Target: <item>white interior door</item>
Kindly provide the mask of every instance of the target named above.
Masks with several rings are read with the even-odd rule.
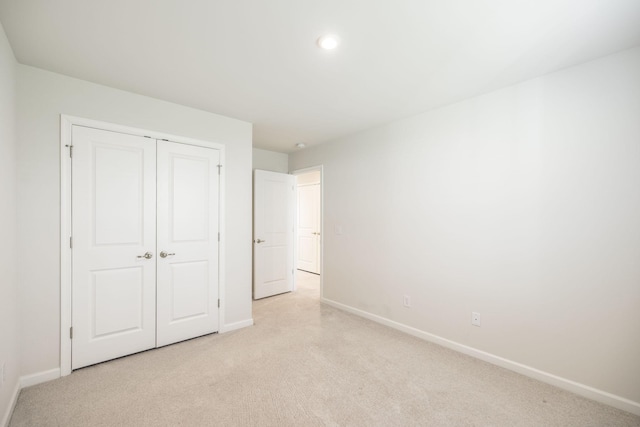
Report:
[[[313,184],[298,186],[298,195],[297,199],[298,207],[298,254],[297,265],[298,269],[304,270],[312,273],[319,274],[320,234],[320,184]]]
[[[73,329],[72,352],[72,369],[78,368],[155,347],[156,287],[155,279],[156,271],[155,257],[156,239],[156,141],[145,138],[77,126],[72,127],[73,148],[72,175],[73,248],[72,253],[72,321]]]
[[[217,331],[218,327],[218,250],[219,150],[162,141],[157,142],[157,183],[158,189],[157,234],[157,345],[161,346]]]
[[[295,193],[296,179],[293,175],[259,170],[255,170],[254,177],[254,298],[258,299],[286,292],[293,291],[294,235],[294,225]]]
[[[74,125],[72,129],[72,250],[72,323],[71,368],[75,369],[141,351],[218,331],[219,243],[219,174],[220,152],[215,149],[170,142]]]

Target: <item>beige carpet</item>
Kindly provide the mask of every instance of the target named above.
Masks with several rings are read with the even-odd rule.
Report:
[[[597,403],[508,371],[440,347],[324,305],[318,302],[317,276],[302,273],[298,292],[269,298],[254,303],[255,326],[222,335],[213,335],[120,359],[77,371],[68,377],[22,390],[10,426],[416,426],[640,426],[640,417]]]

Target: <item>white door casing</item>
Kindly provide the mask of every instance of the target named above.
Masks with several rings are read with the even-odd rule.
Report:
[[[218,327],[218,232],[219,152],[213,149],[163,141],[158,141],[157,150],[158,221],[157,250],[157,345],[161,346],[217,331]]]
[[[295,192],[296,180],[295,176],[286,174],[259,170],[254,170],[254,287],[253,291],[254,299],[258,299],[286,292],[293,291],[294,269],[294,232]]]
[[[299,269],[318,274],[319,273],[320,237],[320,184],[312,184],[308,185],[299,185],[297,201],[298,209],[297,237],[298,241],[297,252],[298,252],[297,267]]]
[[[156,141],[142,137],[102,131],[85,127],[73,126],[72,135],[74,147],[72,170],[73,252],[72,295],[73,313],[72,370],[81,367],[155,347],[156,266],[155,262],[156,232],[155,206],[156,202]]]

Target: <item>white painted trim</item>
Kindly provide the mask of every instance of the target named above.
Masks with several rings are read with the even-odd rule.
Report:
[[[324,243],[325,239],[324,220],[325,215],[324,214],[324,175],[323,164],[295,170],[290,173],[296,176],[299,175],[314,171],[320,171],[320,231],[321,235],[320,244],[320,258],[319,262],[320,280],[320,299],[324,299],[324,272],[323,268],[324,264]],[[294,258],[294,268],[297,268],[297,247],[295,247],[296,250]],[[297,226],[296,228],[295,242],[297,246]],[[297,225],[297,218],[296,223]]]
[[[325,298],[321,298],[321,302],[339,309],[359,316],[419,338],[507,369],[587,398],[631,413],[640,416],[640,402],[636,402],[556,375],[489,353],[444,338],[362,310]]]
[[[106,122],[96,120],[61,114],[61,121],[70,123],[68,125],[75,125],[116,132],[162,140],[212,148],[224,150],[225,146],[222,142],[214,141],[208,141],[197,139],[155,131],[143,129],[127,126]]]
[[[211,148],[219,150],[221,166],[219,196],[219,229],[220,233],[219,256],[219,286],[220,309],[218,315],[218,325],[221,330],[225,313],[225,274],[226,222],[224,214],[226,210],[226,195],[225,144],[214,141],[207,141],[126,126],[62,114],[60,118],[60,156],[61,176],[60,181],[61,189],[60,204],[61,223],[60,246],[61,255],[60,294],[60,365],[58,376],[65,376],[71,374],[71,340],[69,336],[69,330],[72,325],[72,289],[71,285],[72,271],[72,258],[69,246],[69,239],[72,230],[71,205],[71,164],[68,148],[72,143],[72,126],[75,125],[145,137],[179,143]]]
[[[219,161],[222,166],[220,169],[219,184],[219,210],[218,215],[220,239],[218,249],[218,297],[220,301],[218,316],[218,331],[222,332],[223,324],[226,314],[226,228],[225,204],[226,196],[226,167],[225,150],[220,148],[220,154]]]
[[[69,336],[69,331],[72,325],[72,296],[71,289],[72,267],[72,255],[69,240],[72,228],[71,207],[71,164],[68,145],[71,145],[72,125],[75,121],[72,117],[61,115],[60,132],[60,163],[61,167],[60,180],[61,193],[60,198],[60,219],[61,223],[60,232],[60,281],[61,285],[60,294],[60,367],[61,375],[65,376],[71,374],[71,340]]]
[[[252,326],[254,325],[254,321],[253,318],[250,318],[245,320],[228,324],[223,325],[220,329],[219,333],[224,333],[229,332],[247,327]]]
[[[61,368],[55,368],[54,369],[20,377],[20,384],[21,388],[24,388],[39,384],[60,378],[61,376]]]
[[[20,383],[19,379],[16,383],[10,402],[0,424],[0,426],[4,427],[8,427],[16,405],[21,390]]]
[[[293,190],[293,195],[292,208],[294,212],[293,219],[293,240],[292,244],[293,248],[292,257],[292,267],[293,269],[292,274],[292,292],[295,292],[297,289],[297,274],[296,274],[298,266],[298,226],[297,228],[298,220],[298,193],[297,178],[294,174],[295,184]]]
[[[8,427],[10,421],[16,405],[20,393],[22,389],[28,387],[53,380],[57,379],[61,377],[61,368],[54,368],[54,369],[20,377],[16,383],[10,403],[2,419],[0,426],[4,427]]]

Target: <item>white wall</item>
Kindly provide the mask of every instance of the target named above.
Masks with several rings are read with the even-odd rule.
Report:
[[[288,173],[288,155],[283,153],[276,152],[254,148],[253,151],[253,169],[257,169],[283,173]]]
[[[19,370],[18,324],[19,320],[18,305],[18,283],[16,250],[17,240],[16,225],[16,141],[16,71],[17,63],[3,29],[0,23],[0,367],[4,364],[5,382],[0,388],[0,426],[4,426],[8,418],[18,384]]]
[[[290,155],[290,170],[324,164],[325,237],[324,296],[329,300],[555,375],[629,400],[639,410],[640,391],[640,47],[325,144]],[[481,312],[482,327],[470,326],[471,311]],[[411,296],[412,308],[402,307],[404,294]]]
[[[299,173],[301,174],[296,173],[297,183],[298,186],[303,185],[321,184],[321,173],[318,169],[317,170],[304,173]]]
[[[251,321],[251,202],[252,126],[248,123],[55,74],[31,67],[18,65],[18,178],[19,182],[18,223],[19,240],[18,251],[22,324],[20,335],[22,343],[22,373],[26,375],[45,371],[59,367],[60,278],[60,213],[60,167],[59,155],[60,133],[59,126],[61,113],[134,127],[223,143],[226,147],[226,285],[224,306],[227,314],[222,323],[226,326]]]

